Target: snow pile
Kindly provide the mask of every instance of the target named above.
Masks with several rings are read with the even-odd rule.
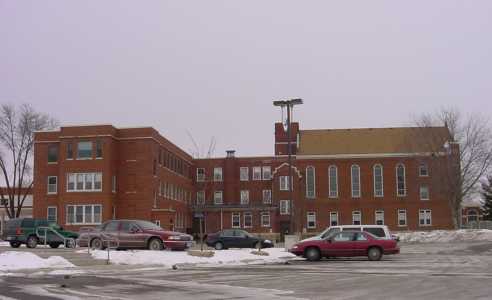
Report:
[[[0,240],[0,246],[3,247],[8,247],[6,246],[10,247],[10,246],[9,242],[5,242]]]
[[[160,265],[170,267],[174,265],[187,264],[212,266],[210,265],[238,265],[253,264],[280,263],[296,257],[296,256],[288,252],[283,248],[271,248],[261,250],[268,252],[269,256],[260,256],[251,254],[251,249],[225,250],[215,251],[214,257],[206,257],[190,256],[187,252],[167,251],[151,251],[145,250],[123,251],[110,251],[110,262],[114,264],[143,265]],[[92,251],[92,256],[97,259],[107,259],[107,251]]]
[[[492,241],[492,230],[485,229],[477,230],[469,230],[464,229],[460,230],[441,230],[427,231],[405,232],[396,233],[399,237],[401,242],[418,242],[422,243],[437,242],[448,242],[471,241]]]
[[[0,271],[6,271],[24,269],[52,268],[70,268],[75,266],[65,259],[59,256],[52,256],[46,259],[41,258],[34,254],[27,252],[8,251],[6,252],[0,253]]]

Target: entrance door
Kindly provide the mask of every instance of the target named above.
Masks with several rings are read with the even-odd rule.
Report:
[[[290,222],[288,221],[281,221],[279,225],[280,227],[280,238],[283,243],[285,241],[284,236],[290,234]]]

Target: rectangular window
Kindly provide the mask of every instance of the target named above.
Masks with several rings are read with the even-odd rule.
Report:
[[[53,206],[49,206],[47,209],[47,221],[50,223],[56,223],[57,221],[57,207]]]
[[[315,198],[315,168],[311,166],[310,166],[306,168],[306,198],[312,199]]]
[[[248,181],[249,179],[249,168],[247,167],[240,167],[240,181]]]
[[[204,205],[205,203],[205,191],[201,190],[202,191],[197,191],[196,200],[196,204],[199,205]]]
[[[219,182],[223,180],[222,175],[222,168],[220,167],[215,167],[214,170],[214,181]]]
[[[378,225],[384,225],[384,211],[382,210],[376,210],[375,213],[375,224]]]
[[[254,167],[253,168],[253,180],[261,180],[262,178],[262,168],[258,166]]]
[[[241,190],[240,193],[240,201],[241,205],[245,205],[249,204],[249,190]]]
[[[283,215],[289,215],[290,213],[290,200],[280,200],[280,214]]]
[[[84,220],[84,206],[76,206],[75,209],[75,222],[79,224],[85,223]]]
[[[68,173],[67,176],[67,192],[93,192],[102,191],[102,173]]]
[[[308,229],[312,229],[316,228],[316,213],[314,212],[307,212],[307,227]]]
[[[263,190],[263,203],[266,204],[271,204],[272,202],[272,195],[271,190]]]
[[[423,200],[429,200],[430,197],[429,192],[429,187],[427,185],[423,185],[421,186],[420,187],[420,199]]]
[[[47,190],[47,194],[57,194],[57,176],[48,176],[48,183]]]
[[[232,213],[232,228],[240,228],[241,226],[240,213]]]
[[[271,167],[269,166],[263,166],[262,168],[263,176],[263,180],[271,180]]]
[[[75,207],[70,205],[71,206],[67,206],[67,218],[66,222],[67,224],[71,224],[75,223]]]
[[[90,141],[82,141],[77,143],[77,159],[91,159],[92,157],[92,142]]]
[[[427,210],[423,209],[425,210],[419,210],[419,225],[422,226],[430,226],[432,225],[432,221],[431,210]]]
[[[429,174],[428,165],[426,164],[420,164],[419,167],[419,176],[421,177],[425,177],[429,176]]]
[[[264,227],[270,227],[270,213],[268,212],[261,212],[261,226]]]
[[[407,226],[407,217],[406,210],[404,209],[399,209],[398,212],[398,226],[402,227]]]
[[[289,191],[289,182],[288,177],[290,176],[281,176],[279,177],[280,183],[280,190],[283,191]]]
[[[72,173],[67,175],[67,191],[74,191],[75,189],[75,184],[76,174],[75,174]]]
[[[361,212],[359,211],[353,211],[352,214],[352,225],[361,225]]]
[[[214,194],[214,204],[217,205],[222,205],[223,203],[223,195],[222,191],[215,191]]]
[[[48,145],[48,155],[47,160],[48,158],[48,163],[56,163],[58,160],[58,145]]]
[[[94,173],[94,190],[97,191],[102,191],[102,173]]]
[[[253,227],[252,213],[250,212],[245,212],[243,216],[244,218],[244,228],[249,228]]]
[[[89,205],[88,205],[84,207],[84,222],[87,223],[93,223],[93,207]]]
[[[354,198],[358,198],[361,196],[360,185],[360,167],[356,165],[353,165],[351,168],[351,179],[352,197]]]
[[[112,193],[116,193],[117,187],[116,175],[113,175],[112,178]]]
[[[338,196],[338,176],[337,167],[335,166],[330,166],[329,169],[329,197],[332,198],[337,198]]]
[[[196,180],[197,182],[201,182],[205,181],[205,169],[203,168],[197,168],[196,173]]]
[[[72,142],[68,142],[67,145],[66,151],[67,150],[66,154],[66,158],[69,160],[73,159],[73,146]]]
[[[330,226],[338,226],[338,212],[330,212]]]
[[[96,143],[96,157],[97,159],[101,159],[103,156],[103,144],[101,140],[97,140]]]

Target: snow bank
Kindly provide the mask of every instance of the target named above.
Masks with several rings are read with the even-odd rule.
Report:
[[[460,230],[436,230],[432,231],[402,232],[396,234],[400,237],[400,241],[405,242],[418,242],[422,243],[439,242],[448,242],[471,241],[492,241],[492,230],[485,229],[477,230],[469,230],[464,229]]]
[[[0,253],[0,271],[6,271],[24,269],[52,268],[69,268],[76,267],[65,259],[59,256],[52,256],[46,259],[41,258],[33,253],[25,252],[8,251],[6,252]]]
[[[3,247],[8,247],[6,246],[10,247],[10,246],[9,242],[1,241],[0,242],[0,246]]]
[[[212,266],[210,265],[238,265],[253,264],[280,263],[296,257],[296,256],[288,252],[283,248],[262,249],[270,254],[267,256],[260,256],[251,254],[252,249],[227,250],[215,251],[214,257],[204,257],[190,256],[187,252],[167,251],[151,251],[145,250],[123,251],[110,251],[110,262],[114,264],[143,265],[160,265],[170,267],[174,265],[187,264]],[[107,251],[94,251],[90,254],[97,259],[107,259]]]

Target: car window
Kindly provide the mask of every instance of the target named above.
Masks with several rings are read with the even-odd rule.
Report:
[[[361,233],[356,233],[355,237],[355,241],[367,241],[367,238],[364,233],[360,232]]]
[[[122,221],[121,224],[120,231],[125,232],[130,232],[130,229],[132,225],[132,222],[128,221]]]
[[[337,242],[346,241],[352,241],[354,236],[355,235],[351,232],[341,232],[333,236],[333,241]]]
[[[234,236],[239,237],[240,237],[244,238],[248,236],[247,232],[240,230],[235,230]]]
[[[223,230],[221,234],[222,237],[233,237],[234,235],[234,231],[232,230]]]
[[[158,231],[162,230],[162,228],[154,223],[148,221],[144,221],[138,220],[139,221],[135,221],[134,224],[141,228],[145,230],[158,230]]]
[[[323,237],[321,238],[326,238],[334,234],[335,233],[340,231],[340,229],[338,228],[331,228],[321,236]]]
[[[23,220],[22,223],[22,227],[34,227],[34,219],[31,219],[27,218]]]
[[[49,226],[48,221],[46,220],[37,220],[37,226]]]
[[[363,228],[363,232],[364,231],[368,232],[378,237],[386,237],[385,232],[383,228]]]
[[[361,229],[360,227],[356,227],[352,226],[353,227],[344,227],[343,230],[358,231],[362,230]]]
[[[119,222],[117,221],[113,221],[109,222],[109,223],[105,225],[104,230],[105,231],[117,231],[118,229]]]

